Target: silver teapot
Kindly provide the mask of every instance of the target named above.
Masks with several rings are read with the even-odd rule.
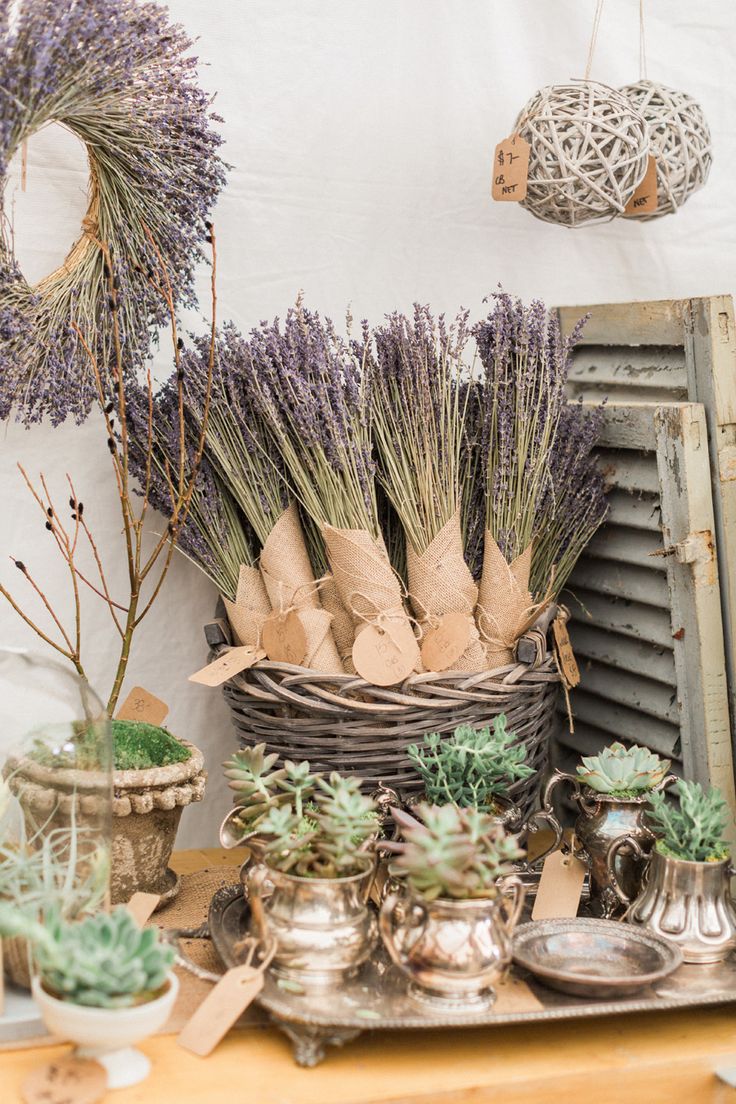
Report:
[[[646,820],[649,790],[638,797],[620,797],[595,791],[583,783],[575,775],[555,770],[543,790],[540,818],[545,819],[554,829],[558,842],[562,840],[562,828],[553,811],[552,793],[559,784],[565,782],[573,787],[572,798],[578,809],[574,830],[577,846],[576,853],[586,866],[590,876],[590,902],[592,911],[605,918],[613,918],[623,911],[621,897],[613,885],[612,873],[628,899],[635,897],[640,889],[647,858],[654,846],[655,838]],[[612,851],[609,864],[610,845],[622,838],[636,841],[637,846]],[[675,780],[675,775],[669,775],[654,788],[661,790]]]
[[[626,909],[623,918],[627,923],[642,927],[677,944],[682,951],[685,963],[714,963],[722,961],[736,945],[736,908],[730,894],[730,879],[736,872],[729,859],[715,862],[685,860],[663,854],[655,848],[650,854],[642,886],[633,900],[619,880],[616,870],[616,862],[627,850],[643,859],[637,839],[622,837],[611,844],[608,856],[610,881],[621,903]]]
[[[375,859],[367,854],[360,857],[364,870],[351,876],[335,878],[307,878],[281,872],[260,861],[244,869],[242,875],[256,934],[266,941],[275,938],[276,946],[272,967],[275,973],[296,983],[306,990],[329,989],[354,972],[370,955],[377,938],[376,917],[367,904],[375,872]]]
[[[491,1004],[495,996],[492,987],[510,965],[512,953],[512,934],[523,908],[525,889],[519,877],[512,875],[499,881],[499,897],[462,900],[443,898],[427,901],[406,885],[400,892],[388,895],[382,906],[379,919],[381,936],[392,961],[410,979],[410,992],[416,999],[450,1010],[484,1009]]]

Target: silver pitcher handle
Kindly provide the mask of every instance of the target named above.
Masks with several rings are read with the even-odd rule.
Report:
[[[546,824],[554,833],[554,840],[550,848],[537,858],[544,857],[561,846],[564,836],[564,831],[554,811],[552,800],[552,795],[557,786],[564,781],[572,783],[575,788],[575,796],[580,799],[580,787],[578,779],[573,775],[556,769],[548,780],[541,794],[541,808],[527,820],[527,829],[534,832]]]
[[[382,940],[387,949],[394,964],[400,967],[404,965],[400,952],[395,943],[395,933],[398,926],[395,922],[396,913],[400,905],[404,904],[401,893],[391,893],[385,899],[379,913],[379,929]],[[423,930],[426,926],[428,918],[428,912],[424,904],[418,901],[410,902],[408,909],[404,910],[398,924],[402,926],[419,927]],[[406,923],[409,918],[414,921],[410,925]]]
[[[526,895],[526,888],[521,878],[517,875],[509,875],[501,880],[499,884],[504,902],[511,898],[511,907],[506,910],[506,914],[508,933],[512,935],[521,916]]]
[[[245,836],[242,825],[234,826],[239,814],[243,811],[243,807],[237,806],[229,811],[221,823],[219,830],[219,837],[220,845],[225,849],[232,849],[242,844]]]
[[[257,863],[244,870],[243,883],[250,909],[254,927],[256,933],[264,943],[268,941],[268,926],[264,907],[262,890],[270,872],[267,866],[263,863]]]
[[[606,863],[607,873],[610,885],[620,902],[628,909],[632,903],[631,898],[624,892],[619,883],[615,871],[615,861],[619,852],[625,849],[633,853],[635,858],[642,860],[644,856],[644,852],[637,839],[629,835],[623,835],[613,840],[606,851]]]

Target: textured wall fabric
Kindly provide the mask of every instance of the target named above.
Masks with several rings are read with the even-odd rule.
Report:
[[[391,308],[409,309],[415,299],[452,313],[461,303],[479,315],[483,297],[500,283],[511,292],[562,304],[733,292],[736,249],[733,178],[736,167],[736,96],[732,62],[736,40],[736,9],[730,0],[649,0],[647,12],[648,75],[692,94],[701,102],[713,131],[714,165],[709,183],[676,216],[644,224],[623,221],[571,231],[541,223],[513,204],[493,204],[489,198],[491,153],[537,86],[583,75],[594,2],[586,0],[310,0],[169,0],[171,14],[197,38],[203,86],[217,93],[215,107],[224,118],[225,157],[234,167],[216,213],[220,259],[219,314],[244,328],[284,311],[302,287],[308,304],[341,318],[349,302],[355,318],[378,319]],[[141,683],[171,704],[170,728],[204,748],[211,773],[208,800],[185,812],[180,843],[211,845],[228,800],[218,767],[234,744],[220,693],[187,683],[186,676],[205,661],[202,625],[214,607],[214,589],[180,556],[159,602],[137,638],[128,684]],[[22,557],[43,581],[48,595],[66,595],[64,571],[13,465],[20,459],[32,473],[42,468],[64,503],[64,472],[71,472],[109,560],[120,549],[112,479],[101,427],[94,418],[83,427],[1,428],[0,473],[3,506],[0,577],[21,596],[23,582],[4,554]],[[16,165],[6,195],[26,276],[36,280],[62,259],[85,210],[85,157],[76,140],[56,128],[30,142],[25,194]],[[592,77],[616,86],[638,79],[638,3],[618,0],[605,6]],[[109,684],[114,641],[103,609],[93,595],[84,606],[90,677],[103,691]],[[6,606],[0,606],[0,642],[29,645],[33,637]],[[207,271],[201,275],[202,309],[207,305]]]

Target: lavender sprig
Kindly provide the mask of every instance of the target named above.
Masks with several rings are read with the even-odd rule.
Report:
[[[465,409],[461,384],[464,350],[469,337],[468,312],[461,312],[448,328],[442,315],[435,321],[428,308],[416,303],[412,320],[397,312],[388,315],[384,324],[375,330],[371,363],[372,423],[379,456],[379,479],[416,553],[421,554],[461,506],[461,455]]]

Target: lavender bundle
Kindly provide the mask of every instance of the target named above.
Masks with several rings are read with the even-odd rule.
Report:
[[[530,579],[535,542],[544,530],[544,512],[555,499],[549,466],[565,405],[564,389],[567,377],[570,351],[579,334],[580,325],[567,340],[563,338],[556,318],[537,300],[528,307],[506,294],[496,294],[490,315],[474,328],[483,371],[479,395],[481,414],[480,450],[485,479],[485,528],[483,562],[477,612],[478,629],[486,647],[486,661],[490,669],[512,661],[514,644],[536,610],[530,591]]]
[[[261,544],[260,571],[271,609],[283,614],[296,609],[305,630],[306,642],[305,664],[332,674],[344,671],[331,629],[332,615],[323,609],[299,513],[273,440],[261,416],[259,387],[250,344],[231,324],[224,328],[216,344],[216,371],[207,425],[206,451]],[[183,360],[187,382],[187,404],[195,420],[201,419],[208,350],[201,341]],[[245,592],[247,579],[242,577],[239,605],[254,606]],[[261,580],[252,579],[252,587],[260,594]]]
[[[249,349],[262,417],[278,449],[297,498],[322,535],[340,603],[349,614],[356,637],[370,624],[386,635],[415,664],[419,654],[403,604],[401,585],[389,562],[379,523],[363,363],[368,337],[364,327],[363,344],[351,347],[338,335],[332,323],[299,304],[288,311],[282,327],[277,320],[271,325],[264,324],[250,335]],[[341,635],[338,644],[347,669],[351,669],[351,647]]]
[[[218,470],[205,455],[201,461],[188,516],[178,536],[178,546],[217,587],[224,601],[235,636],[242,644],[258,644],[258,633],[254,625],[261,622],[271,609],[256,563],[256,542]],[[185,452],[191,453],[200,432],[198,424],[185,407],[181,423],[178,381],[172,377],[152,399],[147,388],[129,385],[126,412],[131,441],[130,460],[131,471],[143,490],[148,485],[148,499],[153,507],[166,515],[171,500],[173,463],[179,451],[183,426]],[[152,405],[150,422],[152,432],[149,450],[149,401]]]
[[[454,654],[447,664],[458,670],[477,671],[485,666],[485,653],[473,618],[478,592],[464,559],[461,520],[461,458],[466,400],[461,383],[464,350],[469,337],[467,312],[462,312],[448,328],[442,315],[436,323],[427,307],[416,304],[412,321],[395,312],[375,332],[371,378],[372,424],[379,457],[378,477],[405,531],[408,586],[410,601],[424,633],[438,625],[443,616],[457,612],[467,615],[467,643],[458,659]]]

